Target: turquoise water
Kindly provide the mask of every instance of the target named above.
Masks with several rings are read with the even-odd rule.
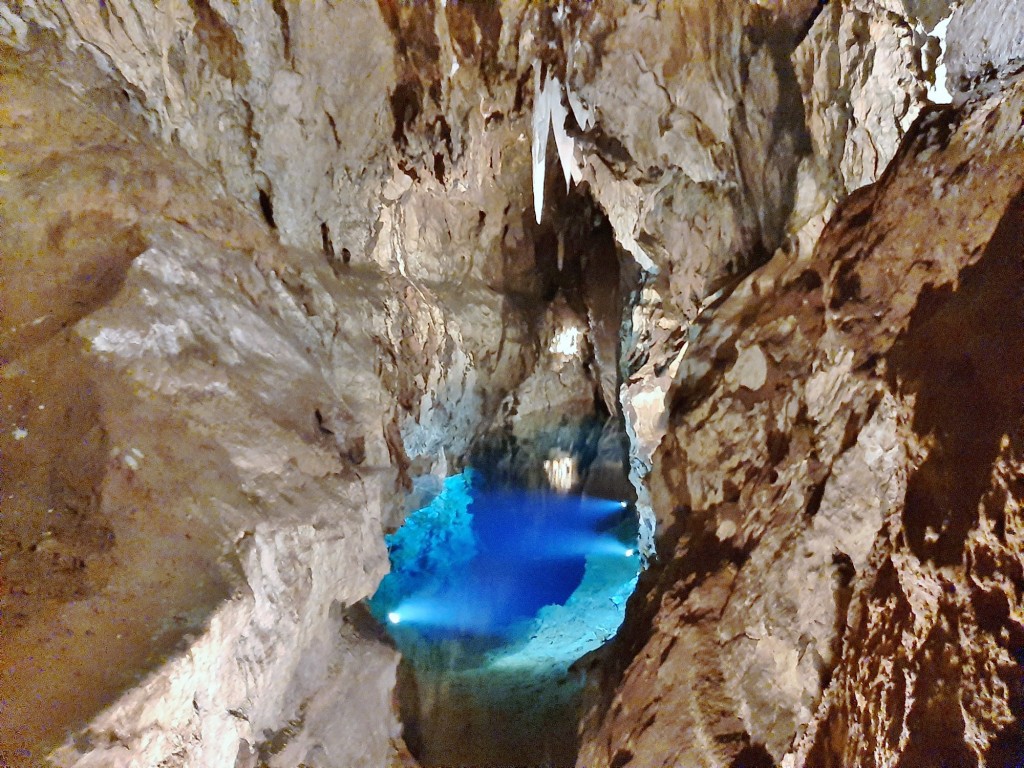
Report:
[[[459,765],[492,766],[574,766],[583,680],[571,672],[572,663],[609,640],[620,626],[640,568],[635,513],[623,501],[487,487],[479,475],[470,471],[447,479],[440,493],[387,539],[392,569],[371,601],[371,610],[389,631],[404,658],[398,690],[406,743],[425,768]]]
[[[559,608],[573,610],[582,636],[603,636],[614,632],[622,620],[625,600],[632,591],[639,566],[636,526],[625,502],[549,492],[488,488],[479,475],[471,470],[448,478],[441,492],[426,506],[410,514],[403,527],[387,538],[392,570],[370,602],[372,612],[389,627],[400,645],[404,632],[413,632],[421,639],[488,638],[501,643],[519,643],[524,633],[536,634],[535,624],[567,623]],[[596,633],[584,627],[600,627]],[[583,649],[577,640],[572,647]]]

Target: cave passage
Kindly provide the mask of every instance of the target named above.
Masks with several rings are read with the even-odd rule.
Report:
[[[392,570],[370,602],[371,611],[387,628],[403,655],[406,679],[399,686],[406,741],[423,765],[571,765],[575,759],[575,737],[581,681],[569,673],[572,663],[610,639],[623,620],[626,601],[634,589],[640,565],[635,516],[626,501],[535,490],[528,491],[490,486],[478,472],[470,471],[447,478],[433,501],[410,515],[403,527],[387,538]]]

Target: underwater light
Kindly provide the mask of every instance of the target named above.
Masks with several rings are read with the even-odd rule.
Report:
[[[392,569],[369,604],[375,617],[394,634],[433,640],[469,636],[494,639],[513,636],[524,620],[533,620],[544,606],[564,606],[590,569],[600,583],[633,579],[639,564],[636,525],[620,498],[587,497],[538,489],[491,488],[468,472],[445,479],[442,490],[428,505],[411,513],[402,528],[386,538]],[[547,464],[566,480],[575,474],[575,458],[566,453],[553,451]]]

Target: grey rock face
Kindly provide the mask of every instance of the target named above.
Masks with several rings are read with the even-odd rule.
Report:
[[[946,62],[952,91],[964,98],[976,87],[992,87],[993,83],[1019,73],[1024,64],[1024,5],[1019,2],[995,2],[991,0],[969,0],[957,7],[950,20],[947,35]]]

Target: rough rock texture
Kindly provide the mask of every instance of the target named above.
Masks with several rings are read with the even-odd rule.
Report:
[[[807,142],[799,101],[799,90],[785,43],[792,35],[791,27],[754,5],[716,2],[681,4],[681,13],[662,13],[654,4],[622,4],[588,19],[574,48],[570,82],[596,108],[599,133],[594,152],[585,154],[585,174],[596,200],[606,209],[620,245],[635,258],[642,273],[642,290],[633,310],[624,366],[628,375],[622,397],[633,442],[633,463],[638,481],[650,467],[650,455],[664,431],[664,395],[685,340],[684,327],[696,315],[704,297],[717,289],[730,273],[754,263],[781,244],[794,195],[797,161]],[[757,41],[743,31],[747,25],[759,28]]]
[[[417,306],[405,326],[391,325],[389,333],[419,337],[419,369],[406,376],[387,370],[405,410],[397,420],[409,460],[432,463],[443,448],[461,457],[475,431],[509,388],[483,386],[484,379],[515,381],[531,363],[517,342],[532,346],[511,295],[534,301],[548,293],[558,271],[541,263],[555,254],[534,252],[534,238],[523,222],[530,167],[523,93],[516,88],[520,53],[511,36],[522,18],[456,5],[450,8],[359,1],[341,4],[192,2],[31,2],[13,4],[20,18],[57,32],[71,47],[88,50],[121,80],[126,97],[164,139],[176,143],[219,179],[225,191],[261,212],[284,243],[318,251],[336,268],[374,264],[397,279],[391,290],[400,304]],[[470,338],[445,339],[439,332],[454,291],[485,318],[459,329]],[[497,329],[498,337],[473,337]]]
[[[487,406],[521,375],[526,322],[501,296],[470,276],[458,286],[459,301],[427,294],[427,283],[282,247],[265,224],[220,190],[218,180],[177,151],[159,149],[133,107],[86,59],[67,54],[37,34],[23,52],[3,48],[2,197],[3,305],[3,606],[2,747],[5,759],[28,763],[90,722],[53,755],[59,765],[229,765],[251,754],[284,766],[271,753],[290,739],[325,765],[381,765],[399,732],[390,701],[397,657],[385,646],[340,636],[345,607],[372,593],[387,565],[381,530],[401,518],[400,479],[417,455],[464,451]],[[359,682],[366,694],[350,702],[375,728],[337,730],[323,686],[344,690]]]
[[[657,550],[618,642],[591,664],[595,697],[584,731],[581,766],[1014,765],[1020,754],[1020,379],[1010,364],[1019,346],[1020,128],[1020,2],[897,0],[510,3],[228,0],[0,0],[0,505],[0,744],[6,760],[32,763],[49,750],[60,765],[377,765],[405,759],[389,697],[397,660],[349,607],[372,591],[386,564],[381,531],[399,524],[410,479],[458,465],[492,427],[543,456],[563,443],[541,439],[552,411],[573,424],[622,413],[649,551]],[[927,106],[941,73],[939,21],[949,18],[944,62],[956,108]],[[579,355],[563,355],[552,342],[567,323],[582,328]],[[538,124],[552,128],[547,146],[533,141]],[[544,193],[538,218],[529,192]]]
[[[1021,565],[1015,522],[1020,504],[1021,378],[1014,361],[1022,341],[1021,242],[1024,220],[1020,113],[1024,91],[1018,86],[964,108],[923,113],[882,179],[844,202],[809,259],[775,259],[749,277],[706,319],[681,368],[668,435],[657,457],[652,491],[659,520],[659,561],[646,575],[631,607],[604,706],[594,712],[579,765],[830,766],[1016,765],[1022,754]]]
[[[519,33],[547,12],[522,8],[504,15],[486,7],[392,4],[3,2],[2,4],[5,91],[4,156],[4,240],[3,348],[10,428],[4,430],[4,492],[15,491],[4,520],[5,615],[18,623],[18,641],[5,631],[4,657],[16,661],[5,680],[4,744],[13,759],[31,760],[110,705],[55,756],[62,764],[153,763],[196,765],[304,757],[327,765],[374,764],[392,748],[394,717],[379,708],[392,686],[394,655],[381,646],[366,669],[333,661],[356,641],[338,641],[340,609],[371,593],[385,566],[381,532],[400,523],[409,478],[460,462],[510,390],[528,376],[546,343],[539,318],[556,292],[566,292],[575,314],[595,326],[591,372],[573,362],[574,375],[543,388],[545,400],[593,408],[598,379],[605,403],[616,403],[619,287],[582,279],[593,216],[570,226],[532,223],[526,214],[530,176],[528,76],[536,50]],[[65,450],[41,398],[86,375],[81,422],[68,425],[90,450]],[[329,689],[339,694],[367,676],[366,716],[382,725],[373,733],[302,713],[331,711]],[[47,659],[52,686],[32,663],[32,651],[56,625],[85,639]],[[186,543],[180,556],[210,576],[195,585],[181,558],[158,558],[163,532],[203,542],[195,555]],[[130,641],[122,665],[86,655],[112,636]],[[123,470],[146,477],[139,500],[105,478]],[[87,666],[95,691],[73,703],[66,689]],[[90,382],[99,376],[114,393],[97,404]],[[100,629],[78,615],[95,608],[110,615]],[[145,630],[166,624],[166,640],[149,645]],[[62,712],[32,708],[41,689]],[[609,229],[599,254],[617,263]],[[155,518],[139,512],[169,494]],[[200,537],[196,508],[212,528]]]
[[[961,4],[952,14],[947,32],[947,49],[945,58],[951,91],[959,96],[961,101],[979,86],[989,88],[1024,69],[1024,35],[1020,32],[1024,21],[1024,6],[1019,2],[995,2],[991,0],[970,0]]]
[[[490,433],[475,450],[479,465],[489,468],[494,480],[524,487],[550,487],[549,477],[545,470],[545,462],[561,457],[572,462],[572,481],[566,488],[577,490],[588,466],[595,455],[604,420],[595,416],[594,409],[598,386],[584,360],[592,355],[586,337],[586,319],[578,316],[561,301],[552,304],[545,317],[541,340],[541,352],[531,374],[503,400],[492,424]]]
[[[885,4],[862,0],[829,3],[822,11],[810,3],[738,3],[681,3],[669,10],[656,4],[607,3],[582,17],[565,43],[567,83],[596,110],[596,127],[578,140],[584,179],[611,222],[619,245],[634,258],[640,277],[623,337],[621,401],[631,439],[632,470],[642,512],[647,507],[645,477],[666,426],[665,400],[688,342],[687,328],[727,285],[782,247],[793,255],[811,248],[839,199],[879,176],[924,102],[936,51],[924,45],[923,26],[932,27],[947,3]]]
[[[230,199],[213,195],[205,174],[179,155],[155,150],[142,127],[80,60],[63,59],[60,79],[45,74],[38,60],[4,59],[3,80],[4,355],[2,448],[4,457],[3,746],[5,759],[30,764],[107,704],[118,703],[54,754],[58,765],[227,764],[281,725],[327,675],[340,618],[327,608],[350,604],[371,590],[386,568],[379,521],[395,484],[382,427],[387,405],[373,381],[372,302],[358,280],[339,281],[328,268],[303,266]],[[351,328],[323,322],[334,301],[351,302]],[[393,678],[396,658],[382,654],[377,669],[384,683]],[[351,759],[380,746],[348,742]]]
[[[240,4],[205,0],[159,4],[116,0],[110,3],[33,1],[14,4],[22,18],[60,32],[73,48],[85,46],[126,79],[126,89],[165,140],[175,140],[205,167],[217,173],[229,193],[256,206],[261,192],[273,210],[273,217],[285,243],[320,247],[322,222],[335,234],[351,221],[364,225],[373,218],[343,208],[334,189],[379,182],[386,169],[381,162],[366,164],[390,142],[388,87],[397,77],[387,29],[374,3],[360,2],[341,6],[258,2]],[[348,232],[337,244],[362,255],[369,233]],[[352,196],[343,205],[365,205],[369,201]],[[381,84],[380,88],[363,88],[367,80]]]

